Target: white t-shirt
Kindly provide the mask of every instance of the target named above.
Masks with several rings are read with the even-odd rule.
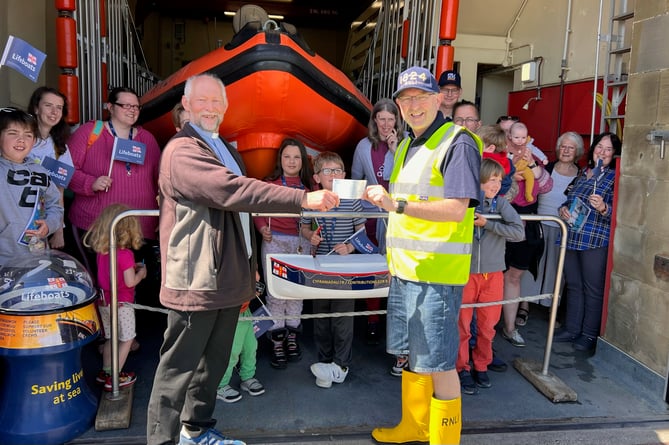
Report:
[[[559,173],[554,169],[551,174],[553,181],[553,188],[547,193],[539,195],[538,202],[538,209],[537,213],[543,215],[558,216],[558,209],[566,200],[566,196],[564,192],[575,176],[566,176]],[[550,221],[543,221],[544,224],[556,227],[558,227],[557,223]]]
[[[73,167],[73,162],[69,150],[68,150],[57,158],[52,138],[50,136],[45,139],[39,140],[33,147],[28,157],[38,163],[39,165],[46,156],[50,157]]]

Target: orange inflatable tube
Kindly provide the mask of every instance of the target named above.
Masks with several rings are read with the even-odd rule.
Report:
[[[220,134],[237,147],[245,162],[249,176],[261,178],[271,173],[275,164],[276,150],[285,137],[295,137],[304,142],[312,155],[322,151],[338,151],[346,158],[352,152],[358,141],[366,135],[371,104],[342,72],[314,53],[298,35],[278,30],[247,29],[247,25],[224,47],[217,49],[185,66],[142,96],[142,124],[153,133],[162,145],[176,132],[171,120],[171,109],[182,98],[185,81],[192,75],[208,72],[218,75],[226,86],[226,92],[231,105],[220,127]]]

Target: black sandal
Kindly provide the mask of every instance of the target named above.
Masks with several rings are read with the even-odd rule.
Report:
[[[529,315],[529,310],[528,310],[524,308],[519,308],[517,312],[515,323],[515,325],[521,327],[526,325]]]

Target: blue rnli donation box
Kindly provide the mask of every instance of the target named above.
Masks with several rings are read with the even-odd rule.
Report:
[[[100,325],[95,305],[96,294],[89,275],[80,263],[68,255],[52,250],[41,255],[30,255],[0,269],[0,435],[3,445],[38,444],[42,445],[61,444],[79,436],[91,427],[97,410],[97,401],[84,380],[80,349],[97,337]]]

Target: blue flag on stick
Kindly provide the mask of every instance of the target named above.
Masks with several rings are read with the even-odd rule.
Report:
[[[369,254],[374,254],[379,253],[379,249],[367,236],[364,230],[359,230],[354,236],[350,238],[350,242],[360,253]]]
[[[116,137],[113,148],[113,159],[115,160],[137,164],[143,165],[145,160],[146,152],[146,145],[142,142],[126,139]]]
[[[0,61],[0,66],[5,65],[17,71],[34,82],[37,82],[38,77],[43,63],[47,55],[40,51],[21,39],[14,36],[10,35],[6,44],[4,52]]]
[[[66,188],[71,180],[75,169],[73,166],[69,165],[47,156],[43,159],[41,164],[49,173],[53,182],[60,187]]]

